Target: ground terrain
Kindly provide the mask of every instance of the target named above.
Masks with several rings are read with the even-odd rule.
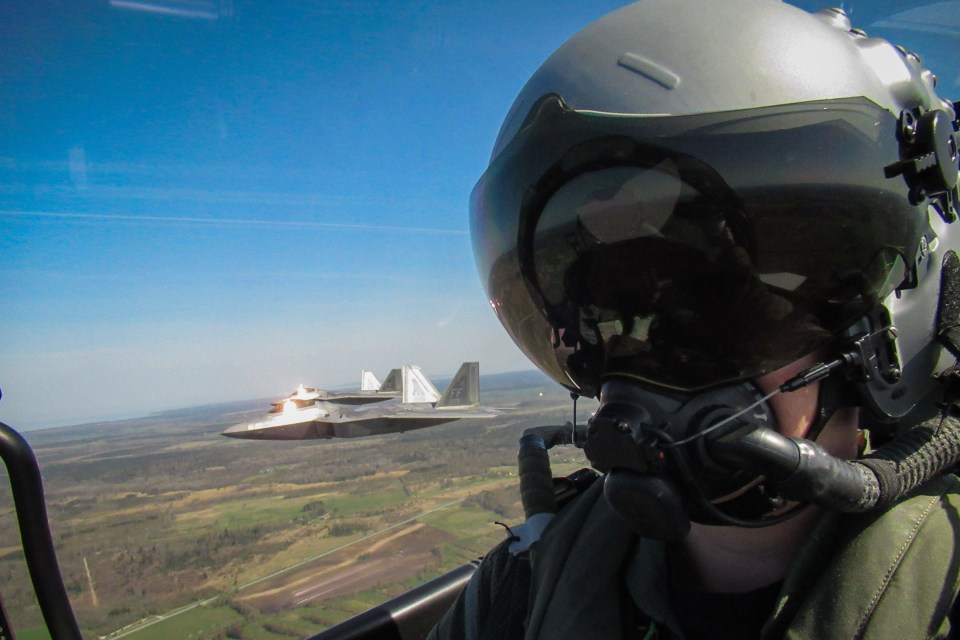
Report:
[[[506,408],[502,417],[493,420],[456,422],[429,429],[366,439],[304,442],[237,441],[218,435],[225,427],[260,416],[269,407],[268,400],[167,412],[140,419],[29,432],[25,435],[37,453],[44,477],[49,517],[66,586],[86,638],[185,639],[227,638],[250,639],[303,638],[475,558],[503,538],[504,529],[493,521],[521,522],[515,465],[517,440],[525,427],[570,420],[572,404],[566,393],[536,373],[483,377],[483,404]],[[0,595],[20,640],[47,638],[25,568],[6,477],[0,484]],[[584,466],[582,453],[572,448],[551,452],[556,475]]]

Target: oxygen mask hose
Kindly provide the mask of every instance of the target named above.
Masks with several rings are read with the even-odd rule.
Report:
[[[537,432],[531,433],[528,429],[520,440],[518,455],[521,500],[524,510],[524,515],[528,520],[535,515],[544,513],[549,514],[557,513],[557,506],[553,489],[549,455],[542,436]]]
[[[767,401],[776,395],[804,387],[838,372],[862,366],[857,353],[848,351],[833,361],[817,363],[764,395],[748,385],[725,387],[688,399],[669,397],[622,380],[608,379],[601,394],[601,407],[590,421],[585,451],[594,467],[608,474],[603,488],[608,500],[643,536],[674,540],[686,534],[691,506],[699,509],[698,519],[706,517],[731,526],[760,527],[773,525],[795,515],[803,504],[813,503],[838,512],[863,512],[880,508],[901,498],[960,462],[960,419],[950,415],[926,422],[904,433],[861,460],[847,460],[836,457],[812,440],[787,437],[777,431]],[[768,487],[759,493],[770,508],[789,500],[800,503],[791,509],[760,517],[746,517],[712,502],[711,491],[723,496],[720,480],[735,476],[762,478]],[[866,339],[883,339],[885,331],[868,335]],[[760,506],[756,500],[747,509]]]
[[[735,429],[722,431],[717,428],[747,412],[742,410],[729,418],[700,431],[692,437],[673,443],[671,448],[703,438],[706,456],[717,463],[763,476],[775,486],[781,497],[790,500],[814,503],[840,512],[861,512],[882,507],[901,498],[919,486],[960,462],[960,420],[950,414],[949,406],[942,417],[930,420],[903,433],[863,459],[850,461],[835,457],[811,440],[788,438],[768,427],[743,422]],[[778,393],[794,391],[822,379],[843,368],[859,365],[855,353],[849,352],[830,362],[816,364],[787,381],[764,398],[768,399]],[[888,328],[866,337],[883,336]]]
[[[837,511],[860,512],[882,507],[901,498],[919,486],[954,466],[960,461],[960,421],[951,414],[952,403],[947,402],[942,416],[925,422],[901,434],[877,450],[859,460],[848,461],[835,458],[813,442],[805,440],[793,441],[800,457],[793,472],[783,478],[780,488],[785,498],[813,502]],[[862,365],[853,352],[846,352],[833,362],[817,364],[780,386],[779,391],[789,392],[821,379],[846,366]],[[897,331],[891,327],[866,338],[883,335],[885,331]]]
[[[901,498],[919,486],[960,462],[960,420],[950,415],[929,421],[911,429],[862,459],[849,461],[834,457],[817,444],[807,440],[788,438],[768,428],[748,425],[714,438],[707,438],[706,453],[715,461],[747,470],[765,477],[776,486],[781,496],[790,500],[814,503],[839,512],[862,512],[882,507]]]
[[[573,443],[574,428],[570,422],[561,426],[544,426],[531,428],[524,431],[519,444],[518,459],[521,499],[526,520],[523,524],[510,530],[514,538],[510,545],[510,549],[513,554],[518,554],[528,549],[530,545],[537,541],[545,528],[557,511],[557,503],[549,457],[548,449],[556,445]]]
[[[949,414],[939,419],[933,419],[908,431],[863,459],[852,463],[870,469],[876,477],[879,493],[875,506],[881,507],[900,498],[937,475],[949,470],[960,461],[960,420]]]

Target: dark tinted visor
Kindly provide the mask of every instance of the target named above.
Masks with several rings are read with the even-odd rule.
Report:
[[[669,389],[698,390],[771,372],[818,348],[903,283],[926,224],[922,210],[910,205],[902,179],[885,179],[883,167],[899,159],[894,116],[865,99],[837,100],[695,116],[632,116],[571,111],[554,95],[540,100],[513,141],[495,159],[472,193],[471,215],[474,250],[490,300],[513,339],[538,366],[565,386],[593,395],[606,375],[627,375]]]

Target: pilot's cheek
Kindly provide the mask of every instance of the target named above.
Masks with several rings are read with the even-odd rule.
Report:
[[[779,432],[788,437],[804,438],[808,432],[816,414],[818,403],[819,381],[794,391],[776,394],[768,402],[776,418]],[[781,384],[819,361],[819,354],[811,354],[776,371],[757,378],[755,382],[764,394],[772,392]]]

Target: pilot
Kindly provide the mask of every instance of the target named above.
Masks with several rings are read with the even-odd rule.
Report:
[[[809,13],[775,0],[645,0],[603,17],[561,46],[529,80],[504,120],[488,169],[471,195],[474,254],[491,303],[510,336],[538,368],[576,395],[599,398],[599,406],[582,433],[528,432],[521,442],[521,460],[572,437],[596,471],[561,508],[526,509],[529,519],[489,554],[430,638],[690,638],[933,638],[960,637],[960,483],[952,473],[960,453],[960,423],[957,419],[960,300],[957,133],[958,107],[936,95],[934,76],[915,55],[855,29],[841,9]]]

